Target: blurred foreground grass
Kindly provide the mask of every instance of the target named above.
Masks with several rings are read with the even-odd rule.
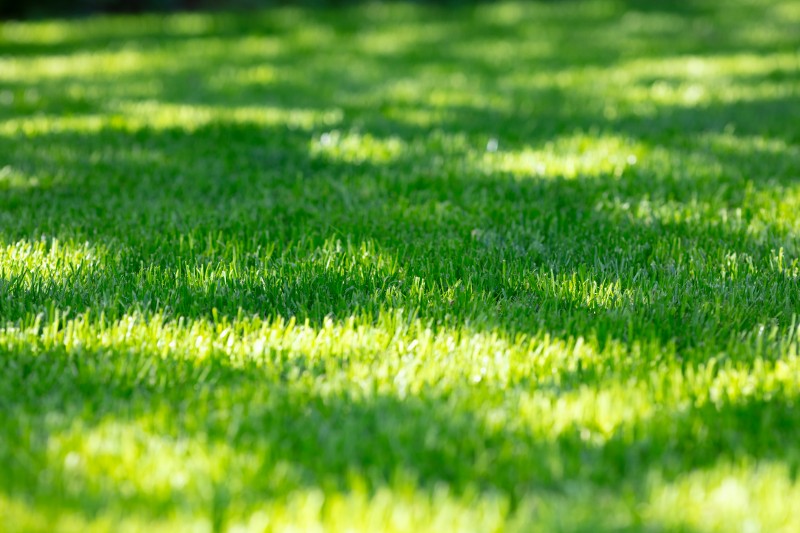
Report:
[[[0,521],[10,531],[389,531],[800,531],[800,437],[798,332],[800,304],[800,4],[743,0],[733,2],[563,2],[483,4],[447,11],[397,3],[323,12],[288,8],[244,15],[197,14],[1,24],[0,31]]]

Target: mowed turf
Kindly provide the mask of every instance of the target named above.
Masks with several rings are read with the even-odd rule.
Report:
[[[4,531],[581,531],[800,532],[800,260],[800,3],[746,0],[732,2],[569,2],[489,3],[449,10],[397,4],[325,10],[280,9],[246,14],[189,14],[1,24],[0,34],[0,522]]]

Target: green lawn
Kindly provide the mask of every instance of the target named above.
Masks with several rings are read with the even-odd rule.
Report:
[[[0,523],[5,531],[577,531],[798,532],[800,520],[800,2],[762,0],[490,3],[448,10],[394,3],[333,11],[282,9],[242,15],[197,14],[0,24]]]

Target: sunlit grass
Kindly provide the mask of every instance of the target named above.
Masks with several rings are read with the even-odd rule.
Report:
[[[648,505],[648,514],[664,522],[668,527],[707,531],[766,531],[787,532],[795,530],[798,518],[798,508],[790,503],[800,498],[800,487],[795,480],[797,476],[789,472],[785,465],[766,462],[757,466],[751,464],[732,466],[724,463],[710,470],[695,472],[681,477],[675,482],[666,484],[658,480],[653,481],[654,490]],[[676,508],[683,510],[678,516],[675,512]]]
[[[797,507],[800,427],[800,188],[797,4],[761,0],[736,2],[501,2],[443,10],[410,4],[376,4],[328,11],[286,8],[243,14],[181,14],[4,23],[0,28],[0,523],[12,531],[794,531],[800,529]]]
[[[356,498],[360,515],[338,518],[329,524],[339,528],[386,513],[385,505],[407,513],[407,497],[418,499],[406,476],[432,476],[442,467],[463,465],[479,483],[510,463],[536,473],[541,482],[568,474],[587,479],[605,476],[606,461],[637,445],[639,432],[658,428],[695,410],[780,398],[795,401],[800,379],[795,332],[784,338],[759,331],[737,349],[742,354],[780,355],[778,362],[742,363],[732,350],[727,361],[712,360],[682,368],[673,352],[655,369],[641,360],[642,346],[631,351],[618,342],[599,352],[583,339],[565,342],[545,337],[505,340],[497,335],[443,330],[436,333],[419,320],[408,321],[400,314],[369,320],[355,318],[317,328],[290,321],[265,322],[258,319],[176,322],[132,316],[113,322],[82,317],[67,321],[55,315],[19,328],[6,328],[0,340],[8,358],[4,395],[18,386],[21,375],[11,370],[34,354],[32,374],[52,368],[57,376],[48,390],[34,388],[24,393],[44,412],[40,427],[29,427],[22,418],[13,422],[20,443],[29,443],[25,454],[8,456],[18,483],[39,468],[28,462],[39,453],[55,479],[38,481],[41,497],[89,498],[86,505],[98,505],[108,493],[120,499],[114,506],[123,517],[126,508],[167,509],[175,502],[189,516],[201,515],[218,490],[243,519],[261,508],[247,494],[256,487],[279,501],[301,497],[303,480],[310,470],[326,486],[339,476],[352,495],[331,493],[332,500]],[[419,443],[422,455],[445,453],[447,465],[428,464],[417,472],[400,472],[384,495],[357,495],[375,480],[342,465],[352,450],[328,423],[338,422],[363,431],[364,420],[350,419],[371,406],[408,402],[409,419],[385,411],[377,433],[406,443],[405,424],[422,424],[430,413],[419,400],[438,401],[455,397],[438,408],[451,412],[454,435],[433,423]],[[286,440],[297,443],[313,435],[333,448],[318,462],[294,464],[283,447]],[[109,394],[89,417],[75,415],[87,407],[65,385],[76,379],[91,390],[103,383]],[[464,407],[486,435],[515,435],[521,449],[489,448],[463,425]],[[449,496],[430,509],[423,496],[414,512],[426,517],[454,504],[455,521],[475,518]],[[338,504],[330,503],[321,518],[320,507],[297,514],[272,504],[268,515],[289,513],[292,521],[328,519]],[[576,464],[556,451],[562,438],[586,448],[583,465]],[[127,407],[124,419],[111,407],[129,394],[132,386],[144,393]],[[508,501],[498,493],[480,505],[499,505],[494,519],[508,519]],[[329,422],[317,417],[345,398],[350,407]],[[364,443],[364,452],[384,460],[397,453]],[[665,501],[679,488],[658,488],[658,512],[664,512]],[[789,509],[794,488],[789,480],[792,489],[768,505]],[[451,437],[460,438],[463,456],[445,448]],[[679,446],[664,434],[656,448]],[[520,387],[533,375],[541,376],[535,388]],[[266,424],[257,434],[252,423],[262,417]],[[702,425],[688,431],[704,431]]]
[[[628,139],[596,134],[581,134],[555,138],[547,142],[541,149],[535,150],[529,148],[518,151],[506,151],[501,149],[501,139],[490,139],[487,143],[487,153],[483,158],[489,172],[505,172],[522,177],[557,176],[563,178],[571,178],[591,176],[611,176],[620,177],[628,167],[634,166],[646,151],[647,147]]]

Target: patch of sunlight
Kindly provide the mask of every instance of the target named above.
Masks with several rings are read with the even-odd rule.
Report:
[[[48,461],[60,470],[64,490],[75,495],[113,491],[129,498],[143,497],[154,502],[177,501],[198,526],[207,524],[202,518],[209,515],[216,485],[224,484],[228,495],[236,495],[252,484],[252,480],[269,472],[267,484],[284,488],[281,496],[275,499],[262,499],[257,503],[232,499],[227,510],[229,531],[267,531],[295,527],[302,531],[327,530],[390,531],[439,531],[452,529],[455,524],[468,525],[483,524],[491,528],[499,527],[508,519],[509,509],[507,498],[490,493],[471,492],[459,497],[444,487],[432,492],[421,490],[411,475],[396,475],[392,486],[383,486],[371,495],[362,476],[352,472],[348,492],[335,491],[326,493],[317,488],[300,488],[296,480],[282,481],[276,477],[291,476],[292,463],[282,463],[265,471],[263,461],[271,455],[264,449],[258,455],[241,452],[221,442],[210,443],[199,437],[171,437],[158,434],[148,429],[146,420],[131,423],[109,420],[89,429],[77,424],[68,431],[51,435],[48,444]]]
[[[523,394],[515,401],[519,411],[512,418],[507,411],[491,410],[481,416],[488,427],[523,427],[543,439],[554,438],[577,431],[580,438],[588,444],[601,445],[617,434],[649,420],[652,416],[665,410],[683,410],[689,397],[697,406],[709,403],[719,405],[734,404],[752,399],[766,399],[785,394],[795,397],[800,389],[800,358],[797,354],[797,344],[793,333],[780,339],[780,360],[770,361],[773,356],[757,359],[754,365],[734,362],[724,356],[719,363],[714,357],[705,363],[683,369],[679,366],[661,368],[643,379],[623,380],[611,375],[605,377],[602,386],[583,385],[575,390],[566,390],[554,396],[548,386],[559,386],[560,377],[554,376],[553,382],[542,381],[542,388]],[[758,330],[744,342],[751,348],[766,336]],[[592,363],[591,356],[584,358],[587,367],[602,372],[604,363]],[[580,351],[581,347],[579,342],[574,349]]]
[[[761,154],[779,155],[790,160],[800,160],[800,147],[789,143],[785,139],[769,137],[737,134],[733,131],[726,131],[721,133],[709,132],[695,136],[699,142],[713,150],[731,151],[744,156],[754,156]]]
[[[436,126],[442,123],[444,119],[452,115],[451,113],[443,109],[415,108],[411,108],[403,106],[390,106],[383,109],[383,115],[388,118],[399,123],[428,128]]]
[[[74,37],[77,33],[74,23],[61,21],[31,22],[25,22],[5,21],[0,27],[0,40],[14,44],[60,44],[66,42],[69,36]]]
[[[312,156],[317,157],[323,156],[328,159],[350,163],[355,163],[367,161],[383,163],[397,159],[408,147],[404,141],[396,137],[378,138],[368,134],[362,134],[332,130],[312,139],[309,149]]]
[[[746,401],[753,397],[764,397],[769,398],[776,394],[787,392],[796,396],[797,392],[800,388],[800,368],[796,345],[789,345],[783,354],[783,358],[774,363],[767,365],[761,360],[757,361],[754,367],[747,367],[726,361],[720,364],[715,364],[713,360],[708,363],[719,373],[708,384],[708,401],[717,405]]]
[[[757,198],[755,203],[761,211],[765,219],[771,222],[785,233],[794,237],[800,236],[800,184],[794,183],[786,186],[774,186],[773,190],[765,189],[759,193],[761,201]]]
[[[171,35],[188,36],[194,36],[206,34],[218,26],[221,18],[218,14],[196,13],[182,13],[163,18],[163,23],[165,32]]]
[[[589,77],[600,82],[613,101],[638,105],[640,115],[656,112],[660,106],[668,105],[688,107],[711,104],[734,104],[753,101],[785,98],[795,95],[794,85],[790,79],[783,80],[767,78],[774,71],[791,71],[797,68],[797,59],[793,54],[777,53],[764,55],[740,54],[720,56],[683,56],[660,59],[638,59],[622,63],[607,69],[587,69],[583,71],[566,71],[553,79],[559,86],[567,89],[583,77]],[[738,78],[752,78],[754,83],[734,83]]]
[[[74,132],[79,133],[95,133],[118,122],[121,119],[106,115],[92,114],[88,115],[66,116],[35,115],[26,117],[4,120],[0,125],[0,135],[7,136],[24,135],[28,137],[32,137],[54,133]]]
[[[107,254],[104,249],[94,244],[63,241],[54,238],[35,241],[23,240],[4,245],[0,244],[0,276],[8,283],[20,283],[25,286],[52,281],[63,281],[66,277],[95,272],[102,267]]]
[[[101,16],[77,20],[52,20],[44,21],[4,22],[0,27],[0,39],[13,44],[51,45],[98,40],[105,40],[123,37],[129,39],[146,36],[167,34],[181,36],[192,36],[203,35],[214,29],[220,29],[232,19],[226,15],[214,14],[184,13],[167,16],[151,15],[128,17],[115,17]]]
[[[650,495],[644,511],[646,518],[673,528],[709,532],[727,532],[756,533],[763,532],[786,533],[800,531],[800,484],[787,465],[780,462],[758,462],[748,461],[741,464],[720,463],[705,469],[689,472],[670,482],[653,477],[649,481]]]
[[[246,106],[224,107],[205,105],[170,104],[152,100],[135,102],[124,101],[108,105],[110,113],[105,115],[57,116],[33,116],[7,120],[0,125],[0,135],[10,136],[22,133],[28,137],[63,132],[95,132],[108,128],[134,131],[146,128],[155,130],[176,129],[191,131],[213,123],[246,124],[269,126],[286,126],[293,128],[309,129],[318,126],[332,126],[341,122],[344,113],[339,109],[324,110],[259,106]]]
[[[695,56],[678,56],[663,58],[634,59],[615,65],[608,74],[630,80],[663,78],[692,80],[714,78],[730,78],[766,75],[776,70],[793,70],[797,68],[797,57],[791,53],[769,53],[765,54],[739,53],[740,54]]]
[[[12,189],[24,189],[33,188],[39,185],[39,180],[35,177],[29,176],[21,172],[12,166],[6,165],[0,169],[0,191]]]
[[[227,482],[229,490],[236,491],[236,485],[255,475],[262,463],[255,455],[236,450],[222,440],[208,441],[204,434],[189,436],[172,436],[159,433],[160,418],[173,416],[166,410],[162,412],[149,412],[147,416],[132,420],[120,420],[110,417],[91,427],[84,427],[80,421],[61,431],[51,431],[47,445],[47,461],[61,474],[65,490],[74,493],[90,493],[119,492],[122,496],[131,498],[145,497],[154,501],[181,500],[202,500],[213,495],[215,484]],[[226,477],[235,469],[236,479]]]
[[[776,41],[785,40],[789,40],[789,46],[796,45],[796,27],[792,26],[792,21],[775,20],[774,17],[770,24],[746,24],[739,25],[736,29],[731,32],[731,37],[744,46],[753,48],[764,47],[768,47],[775,44]]]
[[[0,522],[7,526],[14,525],[8,530],[12,533],[18,531],[35,532],[55,530],[49,516],[38,510],[32,505],[20,499],[16,499],[4,494],[0,494]]]
[[[340,321],[327,320],[318,327],[291,319],[230,318],[219,317],[217,322],[206,320],[165,320],[159,315],[132,314],[114,322],[95,321],[86,314],[44,326],[34,323],[0,328],[0,341],[9,347],[37,346],[40,350],[126,351],[130,346],[162,358],[201,360],[210,357],[221,358],[236,367],[253,363],[268,372],[280,372],[273,365],[275,358],[307,361],[304,366],[320,364],[329,371],[318,377],[321,394],[341,392],[357,396],[364,393],[403,397],[429,387],[442,391],[451,390],[463,384],[506,387],[515,380],[542,372],[549,376],[576,368],[579,358],[586,366],[611,355],[601,355],[581,339],[564,341],[544,335],[506,337],[497,331],[480,332],[462,328],[439,328],[434,332],[427,323],[409,316],[403,310],[386,309],[373,316],[355,315]],[[338,363],[343,356],[351,362],[344,367]],[[609,346],[609,350],[621,350],[620,346]]]
[[[435,332],[418,319],[410,321],[399,311],[381,313],[377,318],[352,316],[342,321],[327,320],[319,327],[279,318],[268,322],[257,318],[219,319],[216,323],[204,320],[166,322],[157,316],[148,319],[134,314],[112,323],[95,323],[80,317],[44,327],[2,329],[4,343],[39,344],[42,348],[107,352],[131,346],[162,357],[201,357],[212,353],[237,365],[246,360],[266,365],[276,353],[332,364],[323,377],[330,382],[311,384],[317,390],[333,389],[341,391],[372,390],[394,396],[419,393],[425,386],[448,384],[455,386],[465,378],[469,383],[496,386],[506,390],[519,377],[543,376],[544,387],[521,399],[522,413],[539,428],[560,424],[545,433],[558,436],[570,423],[588,425],[606,436],[623,423],[647,414],[652,408],[645,397],[649,393],[668,403],[684,400],[684,395],[713,402],[737,401],[753,395],[764,396],[783,390],[799,390],[800,368],[795,333],[780,339],[780,358],[744,365],[727,358],[681,369],[680,365],[656,370],[641,382],[603,380],[603,388],[584,387],[575,391],[553,395],[547,384],[559,385],[558,372],[576,372],[580,360],[584,370],[603,367],[614,354],[600,353],[581,338],[566,341],[543,336],[506,338],[495,332],[482,333],[442,328]],[[624,345],[612,341],[606,349],[621,357],[636,358]],[[768,345],[760,330],[752,340],[743,340],[741,344]],[[351,363],[344,370],[337,362],[346,355]],[[747,345],[747,353],[760,353]],[[337,367],[342,380],[335,380]],[[371,353],[381,353],[377,361]]]
[[[264,498],[257,503],[232,501],[227,510],[226,530],[238,533],[296,531],[323,532],[375,531],[398,532],[416,531],[425,532],[454,531],[496,531],[521,520],[512,515],[508,499],[496,493],[472,491],[458,496],[443,486],[431,491],[422,490],[407,476],[408,480],[399,477],[393,486],[384,486],[373,492],[366,490],[363,480],[349,491],[324,492],[318,488],[298,488],[276,499]],[[9,527],[8,532],[123,532],[152,531],[156,533],[174,531],[209,533],[213,530],[211,515],[212,502],[192,513],[185,511],[157,518],[148,518],[146,514],[133,512],[128,508],[108,508],[91,516],[49,503],[32,504],[0,494],[0,520]]]
[[[544,6],[540,4],[515,2],[501,2],[501,3],[485,5],[475,5],[475,11],[479,19],[500,26],[517,26],[520,20],[523,20],[534,13],[539,14],[545,10]]]
[[[621,281],[612,279],[598,280],[590,276],[581,275],[577,272],[559,274],[555,277],[545,273],[537,275],[535,283],[538,291],[547,294],[552,294],[565,301],[570,301],[594,309],[617,309],[632,306],[638,304],[643,306],[646,302],[636,297],[636,293],[629,288],[624,288]]]
[[[490,109],[497,111],[510,111],[513,103],[506,95],[495,93],[489,94],[485,92],[475,90],[474,82],[465,73],[441,71],[433,68],[415,77],[403,77],[385,81],[369,93],[369,97],[379,102],[388,101],[397,104],[405,104],[422,105],[436,111],[451,109],[458,110],[465,107],[473,110]]]
[[[89,77],[95,79],[111,76],[116,76],[138,72],[148,69],[157,69],[176,64],[176,59],[166,52],[157,53],[151,52],[145,53],[134,48],[108,52],[82,52],[69,55],[51,56],[43,56],[31,58],[13,57],[0,58],[0,79],[15,82],[35,82],[70,77]]]
[[[638,199],[602,198],[594,208],[616,218],[633,220],[648,226],[655,224],[662,226],[689,224],[716,227],[732,233],[745,233],[754,244],[765,244],[771,240],[781,238],[789,255],[794,257],[800,251],[794,241],[800,230],[800,185],[786,180],[794,177],[794,169],[800,160],[800,150],[779,139],[739,136],[728,133],[714,134],[708,133],[695,136],[694,151],[676,152],[660,147],[650,148],[643,163],[647,169],[669,168],[673,179],[693,183],[704,180],[726,180],[734,177],[742,180],[742,201],[731,206],[726,200],[727,186],[720,186],[717,195],[702,199],[695,198],[685,201],[651,198],[646,195]],[[762,158],[771,158],[783,162],[772,175],[759,179],[756,170]],[[730,162],[731,157],[735,158],[735,164]]]
[[[138,73],[150,78],[158,74],[163,75],[183,71],[193,66],[204,66],[209,62],[234,57],[239,59],[256,58],[262,61],[279,53],[286,43],[275,37],[248,36],[239,38],[195,37],[178,42],[170,49],[147,49],[134,42],[123,48],[109,50],[103,49],[61,55],[15,56],[0,57],[0,80],[21,83],[32,83],[65,79],[92,80],[116,80],[120,76],[131,76]]]
[[[769,10],[772,17],[776,20],[782,21],[784,23],[800,23],[800,4],[794,1],[783,1],[770,6]]]
[[[218,90],[223,90],[229,87],[240,87],[244,85],[268,85],[273,83],[279,78],[279,70],[274,66],[267,64],[264,64],[246,68],[237,68],[231,67],[223,69],[211,76],[208,81],[208,85],[211,89]]]
[[[306,18],[300,25],[292,29],[291,33],[287,35],[286,39],[295,46],[302,47],[309,47],[313,49],[332,45],[337,39],[336,31],[330,25],[313,20],[313,18]]]
[[[710,85],[701,83],[685,82],[678,83],[663,81],[656,81],[645,87],[632,87],[624,92],[618,101],[634,103],[645,103],[653,111],[658,110],[660,106],[692,107],[713,104],[740,104],[748,102],[760,102],[779,99],[793,96],[795,90],[791,83],[781,83],[763,82],[755,85],[733,84]]]
[[[503,76],[499,82],[512,90],[529,90],[533,88],[554,88],[569,94],[583,94],[590,101],[595,101],[602,94],[601,100],[607,109],[607,118],[614,119],[617,114],[616,106],[620,104],[632,105],[638,115],[654,114],[663,106],[693,107],[711,104],[727,104],[792,97],[797,93],[792,79],[770,78],[770,74],[777,71],[791,72],[797,69],[797,57],[790,53],[761,54],[741,54],[706,56],[678,56],[659,59],[655,58],[637,59],[621,62],[609,67],[582,66],[555,70],[540,70],[533,73],[515,71]],[[753,82],[738,82],[737,78],[750,78]],[[584,91],[579,88],[592,86],[592,91]]]
[[[672,383],[662,391],[670,393],[664,399],[678,400],[680,395],[693,398],[696,405],[711,403],[717,405],[734,404],[755,400],[769,400],[777,396],[795,402],[800,392],[800,360],[797,337],[800,332],[800,327],[791,327],[782,333],[777,328],[758,327],[743,335],[737,344],[728,346],[726,351],[696,366],[688,366],[682,373],[679,367],[673,372],[661,376],[651,375],[651,386],[655,385],[652,380],[665,380]]]
[[[133,128],[144,127],[159,129],[177,128],[184,129],[192,129],[216,122],[263,125],[268,126],[283,125],[292,128],[310,128],[323,125],[328,126],[338,124],[344,116],[340,109],[329,109],[325,110],[261,106],[247,106],[225,107],[193,105],[168,104],[156,101],[131,103],[121,103],[117,108],[126,115],[128,126]]]
[[[226,52],[230,57],[245,58],[253,58],[262,61],[266,61],[279,55],[288,49],[284,38],[278,36],[268,35],[246,35],[230,40],[222,40],[219,42],[220,46],[220,51]]]
[[[386,81],[380,89],[381,94],[382,94],[391,101],[397,103],[418,103],[422,101],[429,87],[421,79],[410,77]]]
[[[763,188],[749,187],[746,191],[746,200],[750,208],[751,215],[746,225],[747,234],[759,242],[765,242],[769,235],[786,237],[785,247],[791,256],[800,255],[800,244],[796,241],[800,233],[800,184],[794,183],[784,185],[774,182]],[[737,210],[733,217],[727,217],[735,220],[741,218],[741,209]]]
[[[741,402],[768,400],[775,397],[796,398],[800,389],[800,361],[797,338],[800,328],[794,328],[782,333],[761,327],[742,337],[739,343],[728,351],[701,363],[682,366],[674,361],[660,367],[637,379],[621,379],[619,374],[608,369],[615,357],[611,354],[624,351],[624,346],[615,340],[604,354],[592,348],[580,338],[564,345],[531,344],[531,355],[543,354],[535,360],[536,375],[541,376],[538,387],[514,398],[516,416],[509,416],[510,411],[492,409],[479,414],[488,427],[522,427],[541,438],[555,438],[575,432],[588,444],[601,445],[616,434],[629,430],[659,414],[686,409],[688,405],[701,406],[708,403],[716,405],[734,405]],[[559,390],[565,375],[544,369],[548,364],[566,374],[578,372],[578,360],[584,371],[591,369],[602,385],[582,385],[576,389],[567,388],[554,395],[553,387]],[[615,364],[631,364],[644,347],[635,344],[633,353]],[[670,346],[660,346],[665,356],[670,357]],[[556,354],[556,363],[548,360],[548,354]]]
[[[268,372],[281,372],[271,366],[276,356],[283,360],[302,359],[308,365],[320,364],[328,370],[310,382],[320,394],[345,393],[355,398],[366,392],[402,398],[430,387],[442,391],[453,390],[465,384],[506,390],[518,380],[541,375],[545,386],[525,401],[530,423],[551,437],[570,424],[586,425],[605,436],[625,422],[636,417],[629,407],[645,417],[650,411],[652,397],[664,402],[682,402],[684,393],[712,401],[733,401],[745,396],[768,395],[798,387],[799,374],[796,339],[788,338],[765,339],[761,330],[739,344],[757,354],[771,350],[778,353],[751,367],[728,361],[720,366],[713,361],[688,373],[669,365],[643,380],[647,388],[605,380],[602,388],[586,388],[567,395],[556,394],[547,384],[558,386],[563,372],[593,369],[601,373],[611,361],[619,360],[618,365],[630,361],[631,353],[622,342],[608,342],[602,352],[583,338],[561,340],[545,334],[508,338],[500,333],[441,328],[435,332],[419,319],[410,320],[401,310],[385,310],[374,316],[353,316],[340,321],[327,320],[319,327],[292,319],[218,318],[217,323],[206,320],[164,320],[159,316],[128,315],[118,321],[97,323],[83,315],[43,327],[39,324],[0,329],[0,338],[6,346],[37,346],[40,350],[59,349],[104,352],[134,347],[161,358],[201,360],[211,356],[229,361],[233,365],[256,364]],[[344,368],[338,363],[343,356],[350,362]],[[298,373],[301,383],[310,384]],[[494,416],[488,411],[478,416]]]
[[[377,327],[367,318],[351,317],[341,322],[327,321],[320,327],[281,318],[265,322],[257,318],[224,320],[217,324],[204,320],[195,320],[188,324],[182,320],[165,322],[158,315],[148,319],[140,315],[130,315],[113,323],[102,325],[76,318],[39,332],[39,326],[0,329],[0,337],[7,343],[40,345],[44,348],[124,349],[130,342],[162,357],[202,359],[212,354],[221,355],[237,366],[249,361],[266,365],[277,353],[331,365],[338,365],[338,355],[365,355],[378,351],[386,355],[378,361],[367,360],[349,367],[346,381],[336,381],[337,390],[357,389],[370,390],[380,382],[377,393],[388,393],[399,390],[413,392],[428,383],[444,378],[444,385],[477,375],[490,379],[495,375],[502,380],[506,365],[491,368],[491,375],[481,370],[485,351],[507,357],[510,344],[494,335],[482,334],[463,336],[456,332],[434,333],[420,321],[408,322],[401,311],[380,313]],[[440,365],[422,366],[419,359],[428,356]],[[456,350],[462,352],[458,361],[446,353]],[[341,374],[334,371],[331,377]]]
[[[533,41],[527,42],[524,47],[520,47],[518,41],[510,40],[489,39],[480,41],[474,40],[454,42],[447,50],[454,57],[464,60],[481,62],[487,66],[495,65],[504,63],[526,61],[537,61],[549,57],[557,51],[553,42],[548,40]],[[521,74],[526,77],[530,74]]]
[[[745,228],[746,221],[741,208],[728,209],[708,201],[693,200],[686,202],[674,200],[654,200],[645,196],[639,199],[631,200],[614,197],[604,198],[598,201],[594,207],[596,211],[602,212],[614,219],[621,220],[627,219],[636,221],[646,226],[652,226],[657,223],[662,226],[667,227],[684,224],[706,224],[713,225],[723,220],[726,229],[737,231]]]
[[[284,501],[268,501],[259,505],[255,511],[230,525],[230,531],[237,533],[276,531],[344,532],[359,531],[403,532],[480,531],[499,531],[507,527],[512,517],[508,500],[497,494],[472,491],[462,495],[456,495],[443,486],[431,491],[422,491],[414,483],[402,482],[393,487],[382,487],[373,494],[362,488],[357,488],[348,492],[335,492],[327,495],[317,489],[299,489],[287,496]]]
[[[188,533],[210,533],[213,529],[210,518],[199,518],[173,513],[165,517],[151,519],[123,509],[116,512],[104,511],[98,513],[86,514],[67,507],[61,507],[50,501],[43,501],[34,503],[0,494],[0,520],[6,533],[70,533],[78,531],[88,533],[134,533],[145,531],[156,533],[171,533],[177,531],[184,531]]]
[[[465,81],[464,87],[434,87],[424,93],[416,102],[426,104],[434,108],[441,108],[445,109],[454,108],[458,109],[463,107],[472,110],[490,109],[495,112],[502,111],[513,112],[513,103],[506,95],[495,93],[486,93],[476,90]]]
[[[483,91],[475,86],[484,82],[465,72],[452,72],[447,69],[442,70],[431,68],[416,77],[408,77],[391,80],[380,87],[379,97],[395,103],[407,103],[425,106],[436,110],[451,109],[455,113],[466,113],[484,110],[503,113],[513,113],[519,102],[505,89],[498,91]]]
[[[750,245],[765,246],[770,245],[784,254],[779,268],[778,261],[772,261],[767,270],[780,272],[789,277],[796,277],[798,272],[798,257],[800,249],[796,238],[800,231],[800,185],[784,186],[775,185],[767,189],[759,190],[749,186],[745,190],[747,208],[723,206],[716,202],[692,200],[688,202],[671,201],[655,201],[645,198],[632,202],[616,201],[598,204],[596,208],[616,217],[624,218],[628,217],[647,226],[657,223],[662,228],[679,225],[691,225],[708,229],[715,228],[733,235],[745,235]],[[735,265],[728,265],[726,260],[718,265],[727,277],[756,272],[766,267],[752,264],[752,257],[740,253]],[[707,267],[708,261],[700,257],[691,257],[696,267]],[[730,266],[742,270],[731,271]],[[737,255],[732,249],[731,254]]]
[[[502,151],[502,138],[498,141],[496,150],[488,150],[482,157],[481,163],[486,172],[506,172],[521,177],[540,176],[574,178],[580,176],[600,176],[605,175],[620,176],[626,168],[637,164],[646,153],[646,149],[642,144],[621,136],[596,135],[582,133],[560,137],[548,142],[540,149],[527,148],[517,151]]]
[[[410,23],[393,25],[391,31],[386,31],[386,28],[378,28],[373,30],[367,29],[354,37],[354,45],[360,53],[367,53],[371,55],[386,56],[397,55],[406,52],[419,50],[419,46],[435,45],[448,38],[449,27],[444,23],[429,22],[425,23],[414,22]]]
[[[653,400],[650,384],[642,381],[633,383],[614,380],[607,380],[602,387],[583,385],[577,390],[564,392],[556,396],[546,390],[523,394],[519,400],[519,410],[514,418],[504,419],[508,412],[496,411],[488,414],[486,422],[490,427],[505,427],[521,426],[529,430],[535,435],[547,439],[556,438],[577,431],[581,440],[591,445],[601,446],[624,427],[645,421],[658,409],[664,407]]]

